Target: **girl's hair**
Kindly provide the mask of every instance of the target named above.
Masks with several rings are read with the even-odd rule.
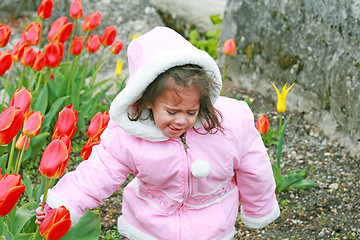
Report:
[[[187,64],[188,65],[176,66],[171,68],[158,76],[145,90],[142,97],[136,102],[134,111],[131,115],[128,114],[129,119],[133,121],[142,120],[149,118],[154,120],[151,110],[149,115],[144,118],[141,113],[150,105],[154,104],[156,98],[167,90],[175,90],[180,86],[186,88],[193,87],[197,90],[200,96],[200,108],[198,118],[205,120],[204,128],[207,132],[202,134],[210,133],[210,135],[219,131],[223,132],[224,129],[221,125],[222,115],[213,105],[210,98],[214,97],[216,91],[219,91],[220,87],[213,79],[206,74],[206,71],[197,65]],[[172,79],[175,84],[171,84],[170,79]]]

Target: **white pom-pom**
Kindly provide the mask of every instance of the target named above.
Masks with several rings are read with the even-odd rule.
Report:
[[[197,178],[204,178],[208,176],[210,171],[210,165],[208,161],[202,160],[198,160],[191,164],[191,165],[190,169],[193,176]]]

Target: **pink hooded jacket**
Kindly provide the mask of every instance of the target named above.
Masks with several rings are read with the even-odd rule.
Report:
[[[275,193],[275,184],[269,159],[260,135],[254,126],[253,114],[246,103],[225,97],[219,97],[220,89],[213,93],[212,101],[217,109],[221,111],[223,119],[224,133],[200,135],[194,130],[187,131],[184,139],[176,138],[168,139],[152,121],[129,121],[127,114],[131,112],[131,105],[139,99],[146,87],[161,73],[173,66],[191,63],[199,65],[209,73],[217,83],[221,84],[221,75],[215,62],[206,52],[199,50],[174,31],[165,27],[156,28],[132,41],[128,48],[130,77],[125,89],[114,100],[110,109],[110,123],[101,138],[101,143],[93,148],[90,158],[79,165],[76,170],[65,175],[49,193],[47,202],[52,208],[64,205],[70,210],[74,225],[87,209],[92,209],[102,204],[102,200],[112,195],[126,179],[129,173],[133,173],[135,177],[124,190],[123,197],[122,215],[118,218],[118,231],[130,239],[158,239],[185,240],[232,239],[235,232],[235,223],[241,202],[241,217],[244,224],[252,228],[262,228],[276,219],[280,213]],[[202,119],[198,119],[195,128],[200,132],[205,132],[202,126]]]

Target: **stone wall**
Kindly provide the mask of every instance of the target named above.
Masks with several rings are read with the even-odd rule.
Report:
[[[280,88],[286,83],[296,83],[287,98],[287,107],[289,111],[295,111],[304,113],[305,119],[319,126],[330,139],[338,141],[349,149],[353,156],[360,155],[360,11],[360,1],[354,0],[345,1],[341,0],[260,0],[256,1],[246,0],[228,0],[226,5],[222,33],[220,41],[222,43],[229,38],[234,38],[237,43],[237,53],[232,57],[227,76],[237,85],[244,88],[257,91],[276,100],[276,95],[270,83],[272,81]]]

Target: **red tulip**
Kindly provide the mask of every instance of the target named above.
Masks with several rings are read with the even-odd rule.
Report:
[[[40,5],[37,11],[37,16],[38,14],[39,18],[44,19],[50,18],[53,8],[54,4],[54,1],[52,0],[42,0]]]
[[[27,150],[30,144],[30,138],[28,137],[23,133],[22,132],[16,142],[16,146],[15,144],[16,149],[22,150],[24,146],[25,142],[26,139],[26,145],[24,149],[25,150]]]
[[[63,57],[64,53],[64,46],[62,43],[58,42],[56,43],[49,43],[49,44],[45,46],[45,66],[49,67],[50,68],[56,68],[60,63]]]
[[[40,71],[44,68],[45,64],[45,55],[40,51],[38,51],[35,56],[35,60],[33,66],[32,64],[32,69],[35,71]]]
[[[24,118],[24,114],[20,107],[14,106],[10,106],[12,107],[5,108],[1,114],[0,115],[0,145],[6,145],[10,143],[20,130],[23,124]]]
[[[86,160],[90,157],[92,150],[93,146],[100,144],[100,138],[89,138],[83,147],[80,153],[82,159]]]
[[[58,240],[62,238],[69,230],[71,227],[72,223],[70,219],[70,213],[66,208],[65,206],[61,206],[61,207],[51,210],[39,227],[39,232],[42,237],[47,240]]]
[[[49,78],[52,80],[54,80],[54,77],[55,79],[54,73],[51,73]]]
[[[28,113],[32,96],[30,90],[25,89],[24,85],[23,87],[22,85],[21,89],[17,89],[13,95],[10,102],[10,106],[17,106],[21,108],[24,114],[24,115]]]
[[[101,112],[98,112],[92,119],[89,125],[88,132],[88,137],[90,138],[94,138],[99,137],[106,128],[110,119],[108,111],[105,111],[102,115]]]
[[[87,51],[91,53],[94,53],[100,48],[101,44],[101,39],[99,35],[97,35],[91,34],[87,41],[86,46]]]
[[[63,134],[67,135],[71,140],[74,135],[77,129],[76,125],[78,120],[77,113],[76,109],[75,111],[73,105],[70,105],[65,107],[59,112],[59,116],[55,126],[52,138],[53,139],[57,138]]]
[[[86,16],[85,17],[84,21],[82,25],[82,30],[86,32],[89,31],[95,30],[97,28],[101,21],[101,17],[102,17],[100,12],[96,11],[91,14]]]
[[[30,46],[26,46],[24,49],[24,54],[23,52],[22,56],[20,60],[20,63],[24,66],[29,66],[31,67],[34,63],[36,58],[36,54],[34,49]]]
[[[56,179],[61,177],[64,173],[68,162],[69,156],[68,149],[65,143],[60,139],[55,139],[50,142],[50,143],[45,149],[42,156],[40,163],[39,170],[42,175],[48,178],[52,179]]]
[[[4,75],[6,71],[10,68],[13,62],[13,59],[11,54],[9,50],[5,50],[7,51],[1,51],[0,54],[0,76]]]
[[[8,214],[13,208],[17,202],[21,195],[25,190],[26,186],[22,185],[21,184],[21,176],[15,174],[1,175],[1,167],[0,170],[0,217],[2,217]]]
[[[51,42],[55,43],[58,42],[65,43],[69,36],[71,35],[73,27],[73,23],[71,22],[67,22],[68,18],[64,16],[62,16],[53,22],[50,28],[50,30],[47,37],[48,41]]]
[[[81,0],[74,0],[71,5],[70,8],[70,16],[71,18],[76,20],[79,19],[83,16],[83,9],[82,5]]]
[[[257,130],[258,130],[260,134],[264,134],[267,133],[269,126],[269,121],[267,116],[265,115],[261,115],[257,120],[255,126]]]
[[[223,47],[223,53],[227,55],[233,55],[236,50],[236,43],[233,39],[229,39],[225,41]]]
[[[67,135],[63,134],[58,137],[54,139],[58,139],[62,141],[63,141],[67,148],[68,154],[68,158],[70,157],[71,149],[71,140]]]
[[[113,54],[117,54],[120,53],[121,49],[122,51],[123,46],[123,42],[120,40],[118,40],[114,42],[110,49]]]
[[[105,46],[110,46],[114,41],[117,34],[117,31],[115,27],[113,26],[110,26],[106,27],[102,36],[101,41],[102,45]]]
[[[75,55],[76,56],[81,54],[83,47],[84,44],[82,36],[76,36],[73,40],[73,42],[70,49],[71,54]]]
[[[0,24],[0,48],[5,47],[7,44],[11,35],[11,30],[9,26],[7,25]]]
[[[27,135],[28,136],[33,137],[38,135],[40,131],[43,120],[43,116],[40,111],[34,112],[35,111],[30,111],[25,117],[25,121],[23,129],[23,133]]]
[[[20,61],[21,58],[24,51],[24,48],[28,45],[25,40],[22,39],[21,38],[13,48],[11,53],[14,61]]]
[[[30,23],[20,38],[26,41],[28,45],[36,45],[39,43],[41,28],[41,24],[36,21],[32,21],[34,22]]]

